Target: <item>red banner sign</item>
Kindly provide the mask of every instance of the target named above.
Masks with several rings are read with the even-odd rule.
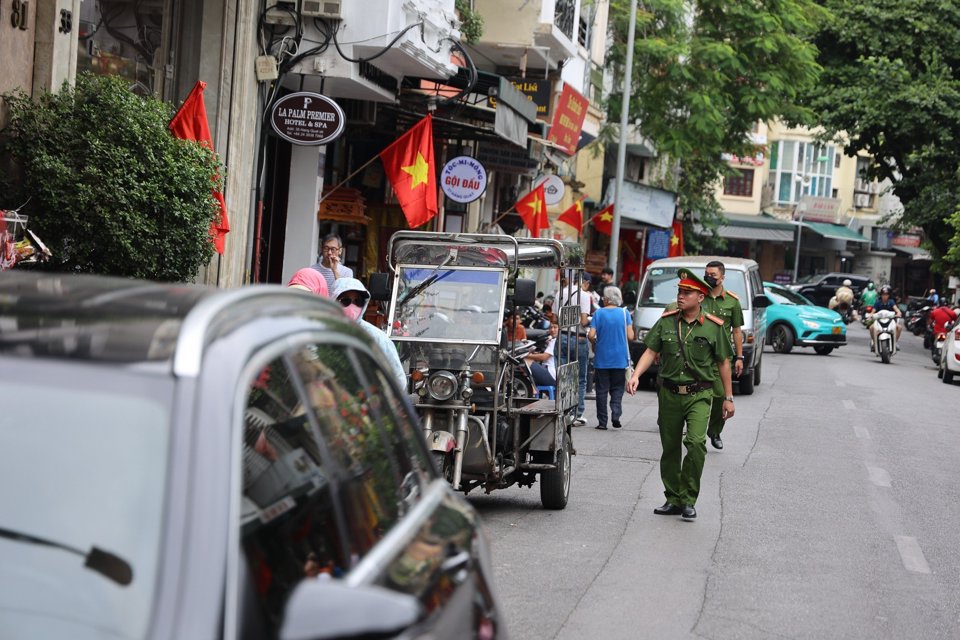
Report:
[[[558,100],[549,134],[548,140],[562,147],[567,154],[571,156],[575,154],[579,140],[582,126],[588,106],[588,100],[566,83]]]

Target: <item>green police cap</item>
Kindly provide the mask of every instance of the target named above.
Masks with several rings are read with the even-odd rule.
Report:
[[[688,289],[697,291],[706,295],[710,293],[710,286],[700,277],[687,268],[680,268],[678,272],[679,279],[678,288]]]

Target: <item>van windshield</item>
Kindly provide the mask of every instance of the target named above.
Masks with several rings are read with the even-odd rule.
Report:
[[[677,266],[651,268],[645,276],[640,298],[640,306],[649,307],[665,307],[671,303],[676,302],[679,277],[676,272],[683,267]],[[744,309],[749,308],[744,272],[727,269],[723,287],[732,292],[740,299],[741,305]],[[699,272],[703,267],[698,267],[692,270],[702,276]]]

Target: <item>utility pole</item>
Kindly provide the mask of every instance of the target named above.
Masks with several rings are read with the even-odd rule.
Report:
[[[618,148],[616,171],[613,215],[608,266],[614,270],[616,283],[616,275],[620,275],[618,269],[619,247],[619,238],[622,201],[621,196],[624,176],[626,149],[626,136],[629,112],[629,108],[632,86],[632,75],[637,7],[637,0],[631,0],[630,14],[626,49],[625,74],[623,85],[622,104],[620,123],[620,138]]]

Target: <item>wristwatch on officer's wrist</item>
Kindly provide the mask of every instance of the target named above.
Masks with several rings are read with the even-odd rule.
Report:
[[[734,357],[738,360],[744,360],[744,356],[742,355],[738,355]]]
[[[734,400],[733,396],[727,396],[723,399],[726,401],[734,402],[732,401]]]

